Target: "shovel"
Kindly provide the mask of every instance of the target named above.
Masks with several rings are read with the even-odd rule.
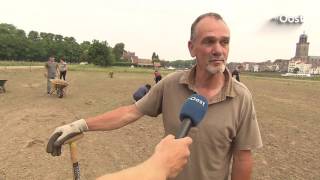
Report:
[[[78,160],[78,155],[77,146],[75,142],[76,141],[80,139],[85,135],[82,134],[80,134],[66,141],[64,144],[69,144],[70,150],[71,161],[73,166],[73,170],[74,180],[80,180],[80,168]]]

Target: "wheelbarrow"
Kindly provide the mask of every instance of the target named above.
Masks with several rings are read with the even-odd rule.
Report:
[[[56,93],[57,94],[59,98],[61,98],[65,95],[66,89],[67,85],[68,87],[68,82],[60,79],[52,79],[51,81],[50,79],[52,86],[52,91],[51,89],[50,95],[54,93]]]
[[[5,87],[5,83],[8,81],[6,80],[0,80],[0,92],[4,92],[5,93],[6,92]]]

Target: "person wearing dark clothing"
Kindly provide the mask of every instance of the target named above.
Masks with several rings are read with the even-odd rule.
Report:
[[[240,82],[239,72],[236,68],[232,73],[232,77],[235,76],[237,81]]]
[[[147,84],[142,86],[133,94],[133,97],[136,102],[137,101],[141,99],[141,98],[147,94],[151,87],[151,85]]]
[[[60,79],[66,80],[67,67],[67,63],[65,62],[63,58],[60,59],[59,67],[60,75]]]
[[[155,79],[155,83],[158,83],[162,78],[162,77],[159,71],[156,70],[154,73]]]

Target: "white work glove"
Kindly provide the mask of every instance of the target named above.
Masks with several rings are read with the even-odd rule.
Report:
[[[57,127],[51,135],[48,142],[46,151],[48,152],[46,153],[51,153],[52,156],[60,156],[61,154],[61,147],[64,143],[66,141],[71,138],[76,136],[88,130],[88,127],[85,120],[84,119],[80,119],[69,124],[58,127]]]

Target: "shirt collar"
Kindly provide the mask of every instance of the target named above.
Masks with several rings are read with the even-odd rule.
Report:
[[[223,74],[225,75],[225,84],[221,91],[214,97],[209,101],[213,102],[211,103],[218,102],[225,100],[228,97],[235,97],[236,95],[234,87],[234,82],[232,82],[232,77],[228,68],[226,68]],[[185,71],[179,80],[179,83],[187,85],[187,87],[191,90],[195,92],[195,83],[196,69],[196,65],[189,70]]]

